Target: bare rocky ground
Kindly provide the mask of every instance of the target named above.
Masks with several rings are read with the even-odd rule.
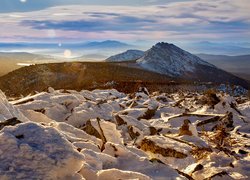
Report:
[[[115,89],[90,91],[56,90],[49,88],[47,92],[43,92],[12,101],[7,99],[1,91],[0,101],[0,179],[105,179],[154,179],[158,180],[173,179],[250,179],[250,158],[249,154],[250,134],[250,101],[245,97],[234,97],[221,92],[208,91],[204,93],[161,93],[157,92],[149,93],[144,87],[138,92],[127,94],[119,92]]]

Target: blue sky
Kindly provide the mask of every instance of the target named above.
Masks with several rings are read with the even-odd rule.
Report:
[[[81,0],[1,0],[0,13],[0,21],[1,25],[0,32],[0,41],[3,42],[59,42],[73,42],[111,39],[125,41],[162,41],[181,42],[205,41],[228,42],[249,42],[250,38],[250,4],[249,0],[180,0],[178,1],[170,0]]]
[[[17,11],[21,12],[39,10],[50,7],[54,6],[65,5],[73,5],[71,4],[78,5],[109,5],[107,6],[114,5],[121,5],[136,6],[140,6],[158,4],[163,4],[171,2],[186,1],[184,0],[90,0],[41,0],[1,0],[0,12],[13,12]],[[190,0],[185,0],[188,1]]]

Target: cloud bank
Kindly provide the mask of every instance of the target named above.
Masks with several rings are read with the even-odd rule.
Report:
[[[37,11],[13,13],[0,13],[0,22],[2,26],[0,30],[0,41],[34,41],[43,39],[46,41],[75,41],[113,39],[126,40],[143,40],[141,39],[156,41],[162,40],[179,41],[211,40],[222,41],[250,41],[250,15],[249,11],[250,7],[248,0],[212,0],[202,1],[196,0],[194,1],[189,1],[165,3],[162,1],[153,1],[153,5],[137,6],[119,5],[121,6],[85,5],[67,5],[51,7]]]

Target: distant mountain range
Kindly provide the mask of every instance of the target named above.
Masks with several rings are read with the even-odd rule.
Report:
[[[248,43],[235,44],[233,43],[217,43],[205,41],[201,42],[184,44],[182,47],[183,47],[189,51],[197,54],[198,53],[202,53],[218,55],[241,55],[250,54],[250,47]]]
[[[146,41],[142,44],[141,42],[127,43],[119,41],[113,40],[108,40],[104,41],[98,41],[80,42],[72,43],[68,42],[48,43],[30,43],[26,42],[10,43],[6,43],[0,42],[0,52],[21,52],[21,51],[25,52],[29,52],[39,54],[46,54],[59,56],[64,54],[61,52],[66,49],[70,49],[73,53],[74,57],[86,56],[95,54],[98,57],[103,56],[104,59],[113,54],[117,54],[130,49],[134,49],[147,50],[150,46],[150,42]],[[204,54],[225,55],[239,55],[250,54],[250,43],[218,43],[212,42],[205,41],[199,42],[179,43],[179,46],[193,53],[197,54],[206,53]]]
[[[23,52],[0,52],[0,76],[1,76],[14,70],[26,65],[33,64],[41,62],[43,62],[43,63],[56,61],[56,59],[54,57],[46,55],[47,56],[35,54]]]
[[[125,50],[136,46],[132,45],[118,41],[108,40],[106,41],[94,42],[74,43],[0,43],[0,51],[9,50],[17,50],[19,51],[23,49],[52,49],[50,50],[57,49],[70,49],[74,50],[83,49],[81,50],[88,49],[92,50],[107,49],[121,49]]]
[[[250,55],[233,56],[219,55],[202,54],[198,54],[197,56],[210,63],[215,65],[216,66],[229,72],[230,72],[250,81]]]
[[[0,43],[0,76],[19,68],[23,65],[28,64],[56,62],[69,61],[89,61],[104,60],[109,54],[116,53],[135,47],[132,45],[117,41],[108,40],[106,41],[97,42],[75,43],[67,43],[63,44],[49,43]],[[70,59],[63,58],[65,49],[72,49],[72,54],[74,58]],[[29,51],[33,52],[38,51],[39,54],[33,53],[28,53]],[[76,58],[76,56],[80,55],[85,54]],[[18,52],[12,52],[16,50]],[[52,56],[46,55],[51,54]]]
[[[105,58],[104,59],[114,53],[118,53],[125,50],[133,48],[138,48],[137,46],[118,41],[108,40],[106,41],[100,41],[77,43],[23,43],[0,43],[0,52],[28,52],[47,55],[45,54],[48,54],[54,56],[59,56],[63,57],[63,54],[64,50],[68,49],[72,51],[72,55],[73,57],[77,57],[84,56],[90,54],[96,54],[96,56],[105,56]]]
[[[128,48],[133,47],[133,45],[129,45],[129,44],[117,41],[107,40],[108,41],[96,42],[92,42],[86,43],[81,45],[82,48],[89,48],[93,49],[106,48],[104,49],[109,48],[107,49],[112,48]]]

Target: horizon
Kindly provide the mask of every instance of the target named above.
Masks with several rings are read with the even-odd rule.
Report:
[[[28,53],[40,55],[47,55],[53,57],[72,59],[79,57],[85,56],[94,55],[99,58],[90,58],[93,60],[103,60],[113,55],[119,54],[124,52],[128,50],[137,50],[146,51],[148,50],[158,43],[162,42],[166,43],[173,44],[178,47],[193,54],[221,55],[224,56],[242,56],[250,54],[250,43],[245,42],[239,43],[238,42],[230,43],[203,41],[190,43],[174,42],[159,41],[152,44],[147,44],[132,42],[113,40],[108,40],[73,42],[60,43],[52,42],[0,42],[0,53]]]
[[[86,54],[84,48],[80,49],[72,46],[79,43],[98,42],[113,40],[132,45],[129,49],[147,50],[158,42],[165,42],[172,43],[192,53],[198,54],[200,53],[230,55],[239,55],[250,54],[250,16],[248,12],[250,5],[246,0],[218,0],[214,1],[210,0],[205,2],[198,0],[147,0],[143,1],[137,0],[130,0],[126,1],[96,0],[89,2],[82,0],[56,0],[52,1],[46,0],[38,0],[34,1],[30,0],[2,0],[0,10],[0,19],[2,26],[0,30],[0,41],[2,45],[0,51],[40,53],[49,55],[64,54],[59,50],[66,46],[66,50],[72,51],[72,57],[75,57]],[[57,44],[59,47],[41,47],[37,49],[30,48],[15,47],[9,48],[7,44],[20,44],[18,43],[37,44]],[[113,52],[107,53],[106,56],[122,52],[125,48]]]

